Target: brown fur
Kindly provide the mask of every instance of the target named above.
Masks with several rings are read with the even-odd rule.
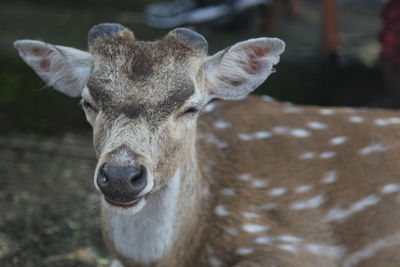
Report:
[[[146,266],[169,267],[208,266],[214,267],[309,266],[399,266],[400,214],[398,210],[400,198],[400,168],[396,159],[400,157],[400,112],[335,108],[327,110],[315,107],[305,107],[269,101],[255,95],[238,102],[217,102],[213,112],[204,114],[197,120],[197,114],[184,112],[189,109],[201,109],[211,97],[235,99],[245,95],[268,76],[285,48],[281,40],[264,38],[246,41],[232,48],[233,52],[227,49],[206,61],[206,44],[201,36],[193,35],[187,30],[173,31],[160,41],[144,42],[135,39],[133,33],[117,24],[95,26],[89,33],[90,63],[93,57],[94,65],[82,97],[91,105],[83,105],[88,119],[94,129],[94,147],[99,158],[95,176],[104,162],[126,165],[134,163],[145,166],[155,185],[141,197],[146,201],[141,210],[128,215],[102,201],[103,234],[110,250],[124,266]],[[57,90],[69,92],[70,79],[76,78],[64,59],[63,49],[33,41],[22,41],[16,44],[26,61],[46,78],[53,78],[41,72],[47,65],[36,65],[36,58],[25,54],[25,47],[36,46],[56,54],[56,62],[66,69]],[[155,241],[150,244],[137,244],[149,240]],[[231,58],[223,62],[224,56]],[[142,240],[131,240],[140,236]]]
[[[255,97],[250,97],[246,100],[232,103],[218,103],[215,112],[201,116],[198,130],[200,138],[196,146],[200,174],[183,186],[179,202],[185,203],[185,197],[194,197],[196,210],[191,218],[186,218],[170,251],[158,262],[148,266],[214,266],[209,261],[214,257],[224,266],[265,266],[269,264],[280,266],[338,266],[340,259],[308,251],[306,247],[311,244],[321,244],[332,247],[341,246],[347,255],[362,248],[373,240],[396,233],[399,229],[395,225],[400,219],[400,213],[387,213],[386,210],[395,210],[396,200],[390,195],[382,196],[378,203],[341,221],[324,222],[328,210],[336,206],[344,208],[368,195],[377,194],[384,184],[398,182],[400,170],[392,159],[399,157],[399,126],[378,127],[370,123],[355,124],[347,121],[348,117],[357,114],[370,121],[380,117],[386,118],[397,115],[396,113],[372,111],[348,111],[334,108],[335,116],[322,116],[318,108],[302,107],[302,113],[284,113],[285,104],[267,102]],[[99,58],[88,84],[89,89],[109,120],[124,113],[130,121],[143,117],[147,123],[163,125],[157,136],[163,136],[158,147],[161,151],[152,170],[159,174],[156,180],[158,187],[168,182],[165,177],[172,177],[175,165],[170,162],[181,162],[195,152],[190,149],[183,153],[185,147],[192,147],[194,133],[187,135],[185,143],[178,143],[169,138],[171,129],[166,128],[165,120],[179,109],[194,92],[193,86],[188,79],[190,51],[168,35],[163,41],[149,43],[133,40],[124,46],[105,43],[107,50],[96,44],[91,52]],[[318,121],[328,125],[328,129],[316,130],[308,129],[312,136],[300,138],[288,134],[277,134],[265,139],[247,141],[238,139],[238,133],[250,133],[260,131],[271,131],[276,126],[307,129],[307,121]],[[302,240],[296,246],[298,253],[290,252],[279,246],[290,244],[281,240],[261,245],[253,243],[256,238],[262,236],[277,238],[285,235],[294,236]],[[249,54],[249,62],[244,62],[246,72],[256,74],[262,66],[257,60],[258,55],[268,53],[268,49],[254,48],[254,54]],[[323,196],[323,203],[314,208],[291,210],[289,206],[298,201],[306,200],[319,195]],[[381,143],[388,147],[388,151],[362,156],[356,152],[372,143]],[[251,181],[240,181],[237,176],[242,173],[248,173],[255,177],[268,180],[268,186],[261,188],[254,187]],[[333,158],[299,159],[300,154],[312,150],[318,154],[331,150],[337,153]],[[337,171],[338,181],[331,184],[321,184],[321,179],[325,173],[333,170]],[[265,226],[269,229],[252,234],[242,229],[245,224],[255,224]],[[200,136],[211,135],[228,144],[223,148],[218,148]],[[329,145],[329,138],[344,136],[350,138],[346,143],[336,146]],[[227,121],[233,125],[226,129],[216,129],[211,125],[218,120]],[[303,184],[311,184],[314,188],[305,193],[294,193],[295,188]],[[280,196],[269,196],[270,189],[284,187],[287,192]],[[220,217],[214,213],[217,205],[222,205],[230,215]],[[127,266],[142,266],[131,262],[116,252],[117,258]],[[242,247],[253,249],[249,255],[238,255],[235,250]],[[220,191],[225,188],[233,190],[235,196],[223,196]],[[243,212],[256,213],[257,218],[244,218]],[[266,204],[277,204],[266,210],[259,208]],[[111,83],[101,83],[102,77],[110,78]],[[237,85],[240,81],[226,79],[233,85]],[[175,69],[170,77],[171,65]],[[236,233],[230,232],[226,229],[234,229]],[[114,52],[110,47],[119,47]],[[187,212],[183,204],[182,213]]]
[[[198,216],[191,218],[185,228],[180,229],[179,241],[175,243],[171,251],[159,262],[150,266],[210,266],[210,252],[226,266],[268,266],[267,264],[279,266],[340,266],[340,260],[314,254],[300,247],[315,243],[333,246],[340,245],[346,249],[344,256],[361,249],[372,242],[399,232],[400,213],[396,211],[399,204],[395,194],[382,195],[379,203],[353,215],[343,221],[324,222],[324,218],[328,210],[338,206],[346,208],[356,201],[368,195],[375,194],[379,195],[380,188],[386,184],[399,182],[400,169],[397,162],[391,159],[399,157],[399,125],[377,126],[373,124],[374,119],[398,117],[398,112],[367,110],[349,110],[341,108],[333,108],[334,115],[322,115],[318,107],[301,107],[302,113],[289,113],[284,110],[290,106],[276,102],[266,102],[257,97],[249,97],[245,100],[236,102],[219,102],[214,112],[204,114],[200,117],[198,130],[199,134],[212,134],[229,145],[225,148],[217,148],[202,137],[197,144],[198,158],[202,179],[182,188],[182,192],[192,191],[198,206]],[[248,133],[260,131],[270,131],[277,126],[308,129],[312,135],[304,138],[297,138],[287,134],[275,134],[267,139],[246,141],[238,140],[238,133]],[[260,236],[276,237],[289,234],[303,239],[299,244],[299,253],[290,253],[278,247],[284,241],[263,245],[254,245],[254,239]],[[324,195],[325,201],[320,207],[299,210],[289,210],[290,205],[297,201],[307,199],[320,194]],[[302,160],[297,157],[305,151],[334,151],[338,154],[331,158]],[[242,173],[250,173],[253,177],[266,178],[270,184],[265,188],[255,188],[250,181],[241,181],[236,177]],[[385,144],[389,150],[382,152],[376,152],[363,156],[356,152],[374,142]],[[266,225],[271,228],[267,231],[253,234],[245,232],[240,228],[247,223]],[[394,254],[382,254],[385,250],[374,258],[368,259],[368,266],[390,266],[379,264],[388,261]],[[321,184],[321,179],[326,171],[337,170],[337,181],[330,184]],[[333,146],[328,143],[330,139],[339,136],[346,136],[350,139],[342,145]],[[288,190],[284,195],[271,197],[267,193],[274,187],[284,187]],[[310,129],[305,124],[310,121],[316,121],[327,124],[327,129]],[[230,213],[228,216],[216,216],[213,208],[223,204]],[[294,193],[295,188],[304,184],[312,184],[315,188],[303,193]],[[241,247],[253,248],[254,252],[245,256],[236,255],[235,250]],[[215,129],[214,122],[219,120],[230,122],[232,126],[226,129]],[[260,206],[269,203],[276,203],[280,206],[267,210],[253,210],[252,206]],[[366,121],[362,123],[352,123],[348,121],[350,116],[362,116]],[[220,191],[224,188],[234,189],[235,196],[224,196]],[[244,218],[241,212],[255,212],[260,218]],[[238,234],[233,235],[225,230],[230,227],[236,229]],[[142,266],[123,260],[125,266]],[[205,195],[201,192],[208,187],[211,193]],[[246,111],[250,106],[252,110],[251,117]],[[391,252],[396,247],[389,247],[386,251]],[[357,266],[365,266],[363,261]]]
[[[231,264],[247,257],[233,256],[235,247],[254,247],[253,239],[258,236],[242,232],[239,227],[248,222],[271,226],[270,230],[259,235],[275,236],[289,234],[303,238],[304,242],[334,245],[342,245],[347,249],[346,254],[359,250],[374,240],[399,233],[400,212],[396,211],[399,204],[395,194],[383,196],[378,204],[353,215],[342,222],[323,222],[328,210],[337,206],[345,208],[363,197],[373,194],[379,195],[380,188],[386,184],[399,183],[400,169],[395,159],[400,156],[399,147],[400,127],[396,125],[386,126],[377,126],[372,123],[374,119],[400,116],[398,112],[364,110],[358,111],[350,111],[343,109],[332,109],[336,114],[329,116],[320,115],[320,108],[312,107],[302,107],[303,113],[284,113],[285,105],[280,103],[267,103],[256,97],[248,97],[247,100],[233,103],[221,102],[213,112],[205,115],[199,122],[199,131],[211,133],[228,144],[226,148],[218,149],[201,139],[198,148],[203,156],[200,160],[205,165],[208,159],[215,162],[209,177],[211,192],[208,201],[211,208],[222,203],[231,214],[225,217],[213,216],[212,223],[205,231],[207,235],[207,243],[214,247],[222,261]],[[297,255],[289,253],[270,245],[256,246],[256,251],[263,253],[265,248],[271,249],[263,259],[280,258],[272,261],[281,266],[338,266],[334,262],[328,259],[301,253]],[[261,131],[270,131],[277,126],[308,129],[305,124],[309,121],[318,121],[326,124],[329,128],[320,130],[309,130],[313,135],[303,138],[297,138],[286,134],[273,136],[264,140],[239,141],[237,134]],[[322,194],[326,200],[320,207],[295,211],[288,208],[291,203]],[[267,188],[254,188],[250,182],[244,182],[237,179],[239,173],[249,173],[256,177],[268,178],[269,184]],[[254,219],[246,219],[241,216],[242,212],[251,211],[250,205],[261,205],[276,202],[279,206],[275,209],[254,211],[261,217]],[[334,151],[338,154],[332,158],[301,160],[297,156],[307,151],[315,151],[319,153],[326,151]],[[387,151],[361,156],[356,152],[373,143],[381,143],[388,147]],[[337,170],[338,181],[331,184],[321,184],[321,179],[326,171]],[[217,120],[223,120],[231,123],[232,127],[222,130],[216,130],[211,124]],[[272,197],[265,193],[276,187],[284,187],[288,190],[284,195]],[[350,139],[342,145],[333,146],[328,143],[330,139],[339,136],[345,136]],[[307,193],[293,193],[294,188],[303,184],[311,184],[315,187]],[[221,196],[221,188],[232,188],[236,193],[235,197]],[[367,120],[363,123],[350,123],[347,118],[356,115],[361,116]],[[236,237],[222,230],[227,226],[240,230]],[[279,263],[285,258],[293,258],[293,263]],[[251,118],[246,111],[250,106],[252,111]],[[374,266],[381,266],[377,260]]]

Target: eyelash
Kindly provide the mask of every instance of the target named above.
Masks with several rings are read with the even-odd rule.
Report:
[[[182,115],[191,114],[195,114],[199,112],[200,111],[199,108],[195,107],[189,107],[189,108],[185,110],[182,114]],[[90,109],[96,112],[98,111],[88,102],[89,101],[83,100],[82,99],[81,104],[84,108]]]
[[[196,107],[190,107],[184,111],[183,114],[183,115],[188,114],[194,114],[199,112],[199,109]]]
[[[94,105],[92,105],[87,101],[86,100],[82,100],[81,103],[81,104],[83,107],[84,108],[93,110],[93,111],[97,112],[97,110],[92,106]]]

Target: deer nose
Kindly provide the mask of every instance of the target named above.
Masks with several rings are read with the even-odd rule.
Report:
[[[128,205],[135,201],[140,192],[144,189],[147,183],[147,172],[146,168],[142,165],[136,165],[118,166],[106,163],[101,166],[97,179],[97,183],[99,188],[104,195],[106,200],[112,204],[121,206]]]

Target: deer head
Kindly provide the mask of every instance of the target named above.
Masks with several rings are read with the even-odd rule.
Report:
[[[273,38],[257,38],[238,43],[211,56],[207,56],[207,42],[203,36],[188,29],[180,28],[169,32],[163,39],[153,42],[147,42],[136,40],[133,33],[128,29],[118,24],[100,24],[92,28],[88,33],[89,52],[32,40],[19,40],[14,43],[20,55],[48,85],[61,92],[73,97],[79,96],[88,122],[93,126],[94,145],[98,160],[94,178],[95,187],[104,194],[104,198],[110,209],[123,207],[133,213],[139,211],[145,204],[146,197],[155,193],[167,183],[180,165],[195,154],[196,119],[204,106],[213,98],[228,99],[232,100],[242,98],[252,91],[268,77],[284,49],[284,44],[281,40]]]

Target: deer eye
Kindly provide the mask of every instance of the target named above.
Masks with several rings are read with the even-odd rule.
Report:
[[[199,111],[200,110],[196,107],[190,107],[186,109],[182,114],[182,115],[197,114]]]
[[[82,99],[81,104],[82,107],[87,110],[91,110],[97,112],[97,111],[96,107],[95,109],[93,105],[84,99]]]

